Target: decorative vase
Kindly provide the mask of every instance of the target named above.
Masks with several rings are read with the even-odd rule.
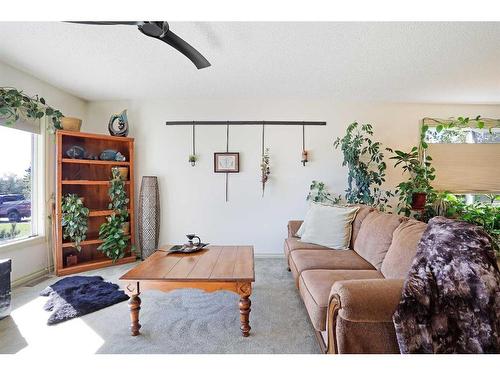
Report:
[[[413,193],[412,196],[412,203],[411,205],[412,209],[416,210],[420,210],[424,209],[426,204],[426,200],[427,194],[425,193]]]
[[[75,265],[77,265],[78,261],[78,258],[76,254],[71,254],[66,257],[66,266],[69,267]]]
[[[120,177],[122,180],[126,181],[128,177],[128,167],[117,167],[118,171],[119,171]]]
[[[77,118],[71,117],[62,117],[61,120],[61,125],[64,131],[65,130],[70,131],[79,132],[82,124],[82,120]]]
[[[142,259],[145,259],[151,255],[158,247],[160,227],[160,202],[157,176],[143,176],[140,189],[138,208],[138,241]]]
[[[121,229],[122,229],[125,235],[129,235],[130,233],[130,222],[124,222],[122,225]]]

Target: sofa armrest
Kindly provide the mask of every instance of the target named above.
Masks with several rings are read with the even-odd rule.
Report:
[[[288,231],[288,238],[296,237],[295,235],[298,230],[303,222],[303,220],[291,220],[289,221],[288,222],[288,227],[287,225]]]
[[[338,316],[345,320],[353,322],[392,322],[392,317],[399,303],[401,298],[404,279],[365,279],[363,280],[348,280],[338,281],[332,286],[330,294],[330,304],[336,304],[338,311]]]

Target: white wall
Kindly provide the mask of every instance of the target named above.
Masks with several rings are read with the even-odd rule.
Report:
[[[443,118],[464,115],[491,117],[499,118],[500,106],[403,104],[375,103],[341,103],[322,98],[302,100],[282,99],[267,100],[262,99],[234,100],[228,96],[227,100],[199,100],[183,101],[161,100],[118,102],[89,102],[88,120],[84,127],[87,132],[107,133],[108,116],[127,108],[131,127],[130,136],[136,138],[136,166],[137,192],[143,175],[157,175],[160,183],[162,214],[160,244],[184,242],[184,233],[196,232],[205,240],[215,244],[253,244],[257,254],[281,254],[287,220],[302,218],[306,209],[305,197],[311,180],[316,179],[326,182],[331,190],[340,193],[345,189],[347,171],[341,165],[340,150],[334,150],[332,144],[335,138],[344,134],[346,126],[353,121],[368,122],[374,125],[375,138],[383,142],[384,146],[406,150],[418,142],[419,121],[426,116]],[[240,151],[240,174],[229,175],[229,203],[224,202],[224,175],[213,174],[213,152],[225,150],[225,126],[197,126],[196,133],[198,161],[195,168],[187,162],[191,149],[191,127],[166,127],[166,120],[323,120],[328,122],[327,127],[310,127],[306,129],[306,147],[310,152],[310,161],[305,168],[301,164],[301,127],[266,127],[266,146],[270,148],[271,160],[271,177],[266,188],[265,197],[261,197],[260,171],[261,127],[230,127],[230,151]],[[388,170],[387,188],[393,188],[400,180],[400,170]]]
[[[84,119],[85,122],[87,107],[87,102],[54,87],[49,84],[16,69],[10,66],[0,62],[0,86],[5,86],[14,87],[21,90],[30,95],[38,94],[39,96],[44,97],[49,105],[62,111],[64,115],[78,117]],[[0,247],[0,258],[12,258],[12,280],[15,281],[43,270],[47,267],[47,241],[36,241],[26,245],[4,246]],[[48,150],[47,155],[46,166],[48,170],[49,180],[53,180],[54,162],[52,150]],[[49,196],[53,190],[53,185],[52,181],[48,181],[46,195]],[[48,148],[53,148],[53,136],[49,136]],[[0,161],[3,163],[8,161]]]

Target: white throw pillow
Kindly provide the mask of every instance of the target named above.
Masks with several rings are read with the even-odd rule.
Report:
[[[306,216],[304,223],[304,231],[301,237],[301,241],[319,245],[334,249],[343,250],[348,250],[351,237],[352,227],[352,223],[360,207],[345,207],[331,206],[312,204]]]

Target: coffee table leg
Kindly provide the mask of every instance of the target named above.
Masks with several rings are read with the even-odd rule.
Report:
[[[131,335],[136,336],[140,334],[139,330],[140,330],[141,326],[139,322],[139,315],[141,300],[139,296],[140,293],[139,288],[139,283],[138,283],[134,294],[131,295],[128,304],[130,309],[131,325]]]
[[[251,309],[250,307],[251,305],[251,301],[248,296],[241,296],[239,303],[240,315],[241,328],[242,334],[244,337],[248,337],[251,328],[249,324],[249,317]]]

